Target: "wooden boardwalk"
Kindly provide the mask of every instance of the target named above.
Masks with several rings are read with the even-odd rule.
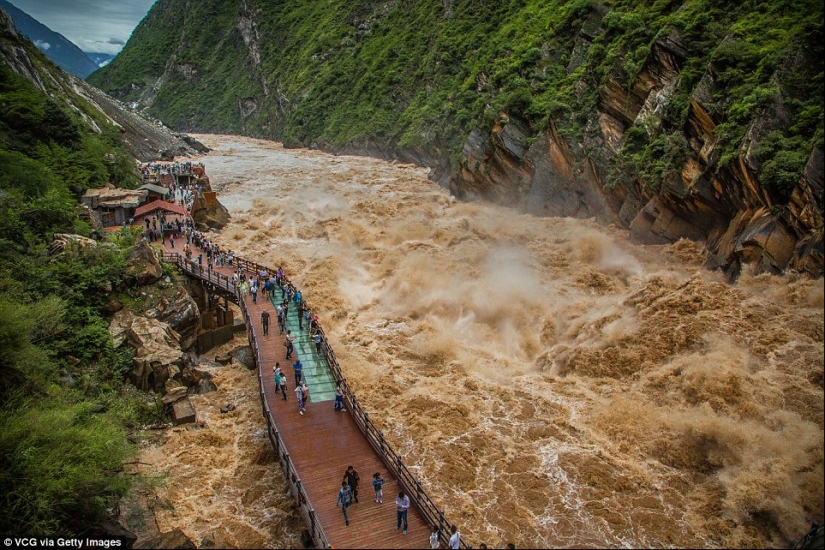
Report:
[[[315,352],[314,345],[296,346],[291,360],[286,359],[283,337],[278,335],[277,316],[272,302],[261,291],[255,304],[250,295],[237,297],[232,280],[233,269],[241,268],[247,273],[253,273],[263,267],[236,257],[235,267],[216,268],[203,272],[194,264],[172,255],[180,250],[169,249],[167,243],[163,259],[177,262],[186,273],[203,281],[206,285],[231,297],[242,308],[258,368],[263,412],[269,426],[269,436],[293,491],[316,547],[353,548],[429,548],[429,536],[435,523],[441,526],[443,546],[449,534],[443,511],[438,509],[370,420],[351,392],[324,335],[322,358]],[[299,415],[292,364],[296,359],[328,368],[333,381],[340,381],[345,391],[345,412],[334,411],[332,400],[313,401],[310,381],[310,399],[304,415]],[[345,525],[341,508],[334,506],[345,470],[351,464],[360,475],[359,502],[348,508],[349,526]],[[410,497],[412,504],[408,513],[408,531],[395,530],[396,520],[395,498],[402,489]],[[275,392],[273,367],[278,361],[288,380],[287,401]],[[383,504],[376,503],[371,483],[373,472],[380,472],[385,481]],[[264,336],[260,318],[265,309],[271,314],[269,334]],[[287,327],[297,333],[296,307],[292,303]],[[276,299],[280,300],[280,291],[276,289]],[[328,395],[328,390],[318,394]]]

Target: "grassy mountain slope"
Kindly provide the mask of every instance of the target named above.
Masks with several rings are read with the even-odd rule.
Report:
[[[716,60],[729,105],[731,142],[743,133],[742,127],[770,94],[770,78],[792,48],[820,48],[821,5],[814,1],[722,3],[696,0],[685,2],[557,1],[515,0],[470,2],[444,1],[345,2],[340,0],[260,2],[164,0],[157,3],[121,54],[111,63],[90,77],[89,82],[129,100],[149,97],[147,90],[163,79],[149,112],[180,128],[251,133],[306,143],[314,141],[339,147],[356,140],[428,147],[441,142],[457,157],[463,140],[481,116],[491,121],[499,109],[525,118],[537,132],[552,118],[572,137],[580,136],[598,101],[598,89],[612,71],[629,87],[647,59],[653,40],[673,30],[681,32],[691,52],[673,109],[683,111],[688,96],[709,63]],[[799,109],[805,118],[797,134],[809,142],[823,118],[815,98],[822,79],[807,82],[812,97]],[[576,39],[584,26],[594,32],[603,27],[587,49],[575,50]],[[238,103],[253,97],[258,109],[247,116]],[[586,81],[589,90],[583,97],[575,91]],[[259,64],[252,52],[256,47],[260,53]]]
[[[47,248],[54,233],[90,234],[89,222],[79,215],[78,199],[87,188],[111,181],[128,187],[139,182],[132,159],[118,129],[79,95],[70,96],[57,82],[66,76],[15,31],[8,16],[0,10],[0,313],[0,513],[0,530],[8,536],[74,535],[95,533],[110,516],[109,510],[133,481],[122,473],[123,461],[134,451],[127,430],[154,417],[154,398],[137,395],[123,388],[123,376],[131,366],[131,353],[114,349],[108,330],[108,302],[125,290],[126,248],[135,241],[131,235],[115,243],[85,248],[69,248],[63,255],[48,257]],[[45,90],[16,72],[31,69]]]
[[[651,243],[671,242],[684,237],[709,242],[711,266],[726,269],[735,279],[743,263],[757,263],[760,270],[781,271],[790,266],[816,274],[823,273],[822,200],[823,105],[825,58],[821,3],[814,0],[773,0],[766,2],[580,0],[370,1],[162,0],[155,5],[118,58],[89,77],[89,81],[116,96],[135,103],[178,129],[233,133],[280,139],[286,143],[410,160],[435,167],[434,177],[462,197],[482,197],[539,214],[590,217],[631,228],[634,238]]]

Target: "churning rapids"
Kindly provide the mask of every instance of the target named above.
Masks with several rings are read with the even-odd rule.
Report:
[[[823,517],[823,279],[743,275],[736,287],[702,268],[702,246],[685,240],[669,246],[631,245],[625,231],[584,220],[533,217],[490,204],[458,202],[427,178],[426,169],[366,158],[284,149],[277,143],[232,136],[197,135],[213,151],[202,157],[215,190],[234,217],[215,241],[239,254],[275,267],[282,266],[316,308],[355,393],[435,499],[471,542],[499,546],[512,539],[521,547],[741,547],[786,546]],[[271,525],[269,537],[246,539],[270,546],[295,544],[295,532]],[[209,504],[209,516],[239,514],[234,506],[221,507],[217,491]],[[263,420],[251,419],[247,439],[259,438]],[[268,502],[254,499],[248,505],[259,515]],[[193,506],[180,515],[204,513]]]

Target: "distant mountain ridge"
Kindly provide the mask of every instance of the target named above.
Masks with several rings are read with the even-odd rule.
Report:
[[[88,77],[90,83],[182,131],[236,133],[282,140],[285,144],[405,160],[432,167],[431,176],[462,199],[484,198],[537,215],[585,217],[628,229],[635,241],[661,245],[685,238],[706,243],[709,267],[724,270],[734,280],[747,264],[759,272],[805,271],[820,277],[825,267],[823,232],[823,152],[825,145],[822,96],[825,52],[821,0],[803,0],[725,3],[702,0],[633,3],[620,0],[481,0],[476,2],[448,0],[327,0],[320,2],[248,0],[158,0],[113,62]]]
[[[51,60],[65,71],[81,78],[85,78],[99,68],[98,63],[92,59],[76,45],[61,34],[56,32],[5,0],[0,0],[0,8],[6,11],[12,18],[17,29],[26,36]]]

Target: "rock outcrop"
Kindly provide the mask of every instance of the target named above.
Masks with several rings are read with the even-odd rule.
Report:
[[[127,342],[135,349],[132,368],[129,378],[139,390],[166,393],[166,382],[180,373],[184,365],[184,355],[180,348],[180,336],[166,324],[157,320],[135,315],[130,311],[124,309],[115,314],[110,323],[109,330],[116,348]]]
[[[154,251],[149,244],[144,241],[139,241],[132,249],[129,253],[127,260],[127,268],[125,273],[127,278],[132,280],[139,286],[146,286],[156,283],[162,277],[162,268],[158,259]]]
[[[709,253],[708,267],[725,271],[734,280],[746,263],[758,272],[780,273],[790,268],[817,276],[823,275],[823,153],[818,146],[812,150],[806,168],[786,200],[766,188],[757,177],[760,166],[759,145],[767,135],[789,125],[782,103],[787,96],[779,93],[773,109],[753,121],[736,160],[720,167],[716,127],[723,121],[712,66],[693,91],[684,125],[674,136],[687,144],[679,171],[652,183],[639,178],[607,186],[611,166],[622,154],[621,145],[625,132],[633,125],[644,127],[652,135],[663,124],[661,115],[688,56],[686,45],[675,31],[655,42],[645,65],[629,90],[611,73],[599,90],[598,112],[590,120],[599,122],[581,143],[570,142],[559,134],[553,121],[534,140],[529,125],[510,113],[500,112],[489,132],[476,127],[465,140],[460,167],[447,185],[459,198],[483,198],[540,215],[592,218],[628,228],[634,241],[650,244],[665,244],[684,238],[705,242]],[[589,39],[583,29],[581,40]]]
[[[170,326],[180,337],[180,347],[184,350],[190,350],[197,341],[200,313],[197,303],[186,290],[181,288],[175,294],[172,298],[162,297],[156,305],[144,313],[146,317],[158,320]]]
[[[200,191],[196,197],[191,210],[192,217],[198,229],[202,231],[207,231],[211,229],[220,229],[226,225],[230,219],[230,215],[227,209],[218,201],[216,193],[212,191],[210,182],[208,176],[202,176],[196,181],[200,187]]]

